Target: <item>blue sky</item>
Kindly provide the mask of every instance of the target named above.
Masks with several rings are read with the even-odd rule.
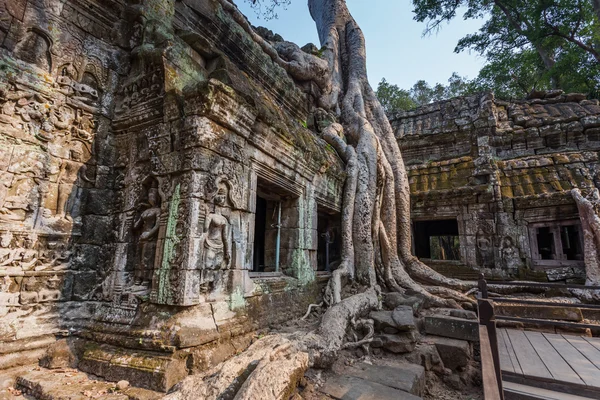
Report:
[[[433,85],[438,82],[445,84],[453,72],[457,72],[462,76],[475,77],[485,62],[480,56],[466,52],[456,55],[453,51],[458,40],[468,33],[475,32],[484,21],[464,21],[461,16],[443,27],[439,33],[429,36],[421,37],[425,24],[413,21],[412,4],[411,0],[347,0],[348,7],[365,34],[367,46],[367,58],[369,79],[373,87],[384,77],[390,82],[408,90],[417,80],[423,79]],[[279,18],[275,20],[258,19],[254,10],[243,0],[235,0],[236,4],[254,25],[265,26],[289,40],[302,46],[310,41],[320,47],[314,22],[308,11],[307,0],[293,0],[289,8],[278,10]]]

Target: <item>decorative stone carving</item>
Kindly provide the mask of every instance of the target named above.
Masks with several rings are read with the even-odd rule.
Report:
[[[137,260],[134,272],[133,291],[144,290],[149,288],[155,266],[156,250],[156,242],[159,228],[161,211],[157,185],[155,180],[151,180],[151,185],[147,190],[147,203],[141,203],[138,207],[140,213],[134,223],[134,229],[139,231]]]
[[[41,289],[40,288],[38,301],[41,303],[46,302],[56,301],[60,300],[61,294],[60,287],[61,279],[56,275],[51,276],[46,282],[46,286]]]
[[[512,272],[516,272],[523,264],[519,254],[519,249],[515,245],[511,237],[504,237],[502,244],[501,253],[503,268],[508,270]]]
[[[17,306],[19,302],[19,292],[11,292],[11,287],[13,284],[13,280],[9,276],[5,275],[6,276],[0,277],[0,317],[4,314],[1,310],[2,307],[13,306]]]
[[[201,245],[200,248],[202,253],[200,257],[201,263],[201,269],[212,270],[228,269],[231,259],[231,232],[229,219],[223,215],[224,208],[238,209],[239,207],[237,200],[233,195],[233,186],[230,180],[224,176],[220,176],[215,181],[215,191],[211,193],[207,196],[208,201],[213,203],[213,208],[212,213],[208,211],[207,206],[205,206],[205,217],[203,225],[203,233],[200,240]]]

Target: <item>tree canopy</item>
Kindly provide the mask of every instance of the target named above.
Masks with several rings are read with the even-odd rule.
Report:
[[[384,77],[378,85],[376,94],[384,109],[387,115],[391,115],[396,112],[401,111],[406,111],[435,101],[439,101],[459,96],[467,95],[478,91],[480,88],[476,86],[465,77],[461,77],[458,73],[454,72],[448,80],[448,85],[437,83],[433,86],[424,80],[420,80],[415,83],[410,90],[401,89],[397,85],[389,83]]]
[[[568,92],[594,93],[600,89],[600,0],[413,0],[415,19],[426,24],[425,34],[438,31],[444,23],[456,18],[458,13],[464,11],[463,19],[485,19],[479,31],[468,35],[460,40],[455,49],[456,53],[467,50],[474,51],[487,58],[487,63],[472,84],[482,90],[493,90],[500,98],[523,97],[533,90],[562,89]]]

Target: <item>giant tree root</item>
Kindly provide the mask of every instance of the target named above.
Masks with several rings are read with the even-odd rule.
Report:
[[[293,342],[281,335],[271,335],[260,339],[253,344],[245,351],[222,363],[212,370],[204,374],[190,376],[175,387],[176,391],[163,399],[170,400],[195,400],[199,399],[208,400],[272,400],[287,399],[291,394],[308,368],[309,358],[306,352],[299,351],[297,345]]]
[[[347,298],[330,308],[324,315],[319,330],[308,334],[302,333],[285,336],[280,334],[267,336],[258,340],[242,353],[222,363],[206,373],[189,377],[175,387],[175,392],[164,398],[168,400],[194,400],[198,399],[215,400],[275,400],[288,398],[309,365],[320,368],[328,368],[335,362],[339,350],[346,347],[345,336],[352,321],[378,307],[379,302],[376,290],[371,288],[364,292]]]

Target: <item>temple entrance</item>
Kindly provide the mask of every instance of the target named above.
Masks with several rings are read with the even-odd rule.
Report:
[[[341,218],[339,213],[332,213],[319,207],[318,210],[318,218],[317,231],[318,237],[317,260],[317,271],[323,271],[330,272],[334,270],[339,266],[341,259]]]
[[[438,260],[460,260],[460,246],[459,239],[458,224],[456,219],[448,220],[414,221],[415,255],[419,258]]]
[[[267,200],[257,195],[256,202],[255,227],[254,234],[253,272],[265,272],[265,241]]]

